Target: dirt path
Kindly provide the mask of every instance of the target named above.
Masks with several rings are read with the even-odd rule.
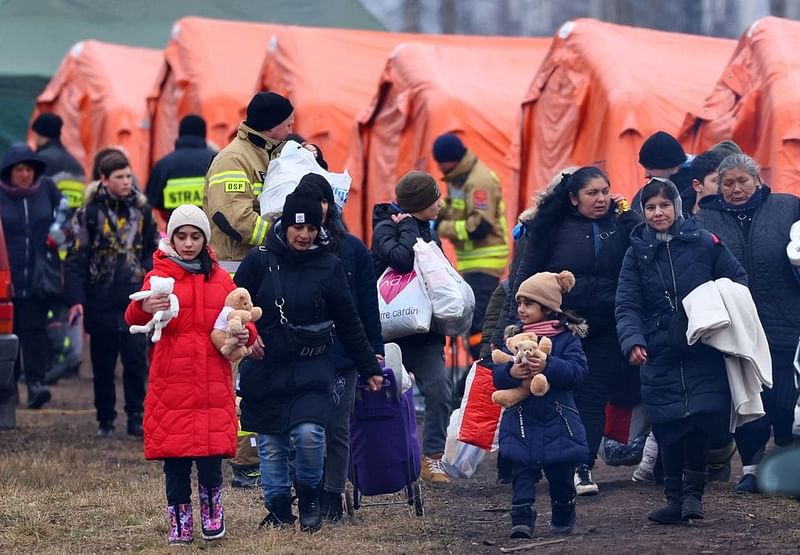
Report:
[[[800,553],[800,505],[794,500],[732,494],[732,484],[711,484],[706,497],[706,520],[689,526],[665,527],[649,524],[644,516],[663,501],[658,487],[631,483],[629,468],[598,467],[594,474],[602,489],[599,497],[579,498],[577,533],[556,544],[547,531],[549,504],[544,482],[538,494],[536,540],[508,540],[510,487],[494,485],[494,457],[486,461],[474,478],[438,487],[425,487],[426,517],[416,519],[408,507],[366,507],[359,511],[358,523],[326,528],[314,535],[256,529],[264,513],[259,492],[225,490],[228,538],[211,545],[197,539],[193,549],[213,549],[218,552],[343,553],[500,553],[500,549],[542,543],[520,552],[612,553]],[[94,439],[95,424],[91,401],[91,382],[83,369],[83,377],[62,382],[54,388],[54,400],[44,412],[18,411],[18,429],[0,435],[0,553],[49,552],[166,551],[163,482],[160,463],[143,461],[140,442],[121,433],[109,441]],[[735,469],[733,479],[738,479],[741,469]]]

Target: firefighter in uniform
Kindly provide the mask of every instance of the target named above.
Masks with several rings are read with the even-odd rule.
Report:
[[[489,299],[499,283],[499,279],[506,269],[509,250],[505,208],[499,181],[495,174],[468,149],[456,135],[447,133],[438,137],[433,144],[433,156],[444,175],[443,179],[448,187],[448,194],[437,222],[437,231],[440,237],[449,239],[455,245],[458,270],[473,290],[476,302],[475,310],[469,334],[470,354],[475,361],[479,358],[481,333],[484,315]]]
[[[43,174],[53,179],[63,196],[67,199],[70,215],[84,203],[84,170],[80,163],[68,152],[61,142],[60,138],[63,121],[61,117],[54,113],[46,112],[39,115],[34,121],[31,127],[37,155],[47,164]]]
[[[203,202],[203,208],[211,223],[211,245],[215,251],[221,266],[233,274],[250,249],[264,244],[270,222],[260,216],[258,196],[263,191],[263,183],[269,162],[278,156],[292,128],[294,117],[292,104],[283,96],[270,92],[259,92],[251,99],[246,112],[246,120],[241,123],[233,140],[214,157],[206,174]],[[259,487],[259,464],[255,434],[239,430],[237,457],[230,461],[234,474],[232,487]],[[263,344],[258,338],[253,348],[263,356]]]
[[[179,126],[179,136],[175,143],[175,150],[157,162],[150,173],[145,192],[149,203],[152,208],[160,230],[164,231],[172,210],[183,204],[191,204],[202,207],[206,171],[215,152],[208,147],[206,141],[206,122],[198,115],[190,114],[181,119]]]

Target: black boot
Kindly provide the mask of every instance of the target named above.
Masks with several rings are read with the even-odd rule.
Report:
[[[133,413],[128,415],[127,426],[127,434],[138,437],[143,437],[143,417],[141,413]]]
[[[684,470],[682,509],[681,514],[684,519],[703,519],[704,515],[702,503],[702,498],[707,478],[707,474],[703,472]]]
[[[286,528],[294,526],[295,518],[291,510],[292,499],[287,493],[273,498],[272,502],[268,504],[268,514],[260,523],[259,527],[269,526],[279,528]]]
[[[319,496],[319,489],[308,485],[297,483],[295,487],[298,497],[299,515],[301,531],[315,532],[322,527],[322,517],[320,509]]]
[[[511,514],[512,525],[511,534],[511,539],[530,539],[532,536],[536,518],[536,513],[528,503],[523,505],[512,505]]]
[[[663,507],[652,512],[648,515],[648,519],[653,522],[660,524],[684,524],[688,521],[682,515],[682,498],[683,478],[680,476],[664,476],[664,490],[667,500],[667,504]]]
[[[551,523],[549,529],[552,534],[566,535],[571,534],[576,520],[575,507],[575,498],[566,502],[561,502],[551,501],[552,512]]]
[[[342,494],[323,490],[320,496],[320,507],[321,513],[326,520],[333,523],[341,521],[343,517],[343,511]]]
[[[28,400],[27,407],[30,409],[38,409],[51,400],[51,391],[40,382],[33,382],[28,384]]]

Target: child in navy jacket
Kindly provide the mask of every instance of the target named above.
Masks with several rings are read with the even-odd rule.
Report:
[[[544,360],[537,359],[494,365],[493,370],[494,384],[499,389],[517,388],[521,381],[539,373],[545,375],[551,387],[544,396],[531,396],[504,412],[500,427],[499,440],[500,456],[512,462],[512,538],[528,538],[532,536],[536,513],[532,508],[535,498],[535,487],[543,471],[549,483],[552,513],[550,532],[556,534],[570,534],[575,522],[575,502],[576,492],[573,479],[576,463],[589,457],[585,431],[573,398],[573,391],[584,379],[588,372],[587,361],[580,342],[580,336],[585,336],[587,328],[581,319],[561,311],[562,294],[570,290],[576,281],[568,270],[557,274],[546,272],[538,273],[524,281],[517,292],[518,314],[523,331],[536,333],[540,337],[550,337],[553,345],[550,355]]]

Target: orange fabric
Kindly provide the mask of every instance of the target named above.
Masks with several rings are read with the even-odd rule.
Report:
[[[354,120],[376,93],[376,86],[387,60],[398,45],[405,42],[444,45],[465,45],[479,48],[485,45],[529,45],[532,39],[447,35],[424,35],[324,28],[310,28],[287,26],[278,31],[270,42],[257,84],[257,90],[271,90],[287,96],[295,107],[295,131],[309,141],[320,146],[332,171],[342,171],[348,158],[348,144],[351,139]],[[343,215],[352,232],[361,237],[365,237],[363,221],[365,213],[371,210],[364,199],[360,181],[355,180]],[[408,169],[415,163],[411,158],[401,158]],[[348,165],[351,173],[356,171]]]
[[[609,175],[613,191],[625,194],[629,201],[644,181],[644,171],[638,163],[638,152],[644,140],[659,129],[676,135],[686,113],[699,109],[735,46],[735,41],[649,30],[611,24],[589,19],[579,19],[564,24],[556,33],[551,49],[532,82],[522,105],[522,118],[512,155],[519,164],[515,180],[522,201],[544,188],[556,172],[569,165],[598,165]]]
[[[800,194],[800,74],[800,60],[797,56],[800,46],[800,22],[772,17],[767,17],[757,21],[742,35],[734,52],[715,88],[702,107],[688,115],[681,131],[681,139],[690,144],[693,151],[699,153],[726,139],[732,139],[748,154],[754,157],[763,167],[762,177],[777,191]]]
[[[168,44],[164,51],[164,59],[159,77],[147,96],[147,104],[152,120],[152,139],[151,158],[152,164],[174,150],[174,142],[178,135],[179,120],[192,112],[205,118],[207,125],[207,138],[218,150],[226,146],[242,120],[269,41],[280,25],[263,24],[216,20],[197,17],[185,17],[174,24]]]
[[[354,177],[354,189],[361,194],[362,218],[358,230],[365,237],[371,237],[372,205],[394,199],[394,187],[399,178],[410,169],[425,170],[440,178],[441,174],[432,155],[432,144],[438,135],[456,131],[470,150],[497,175],[504,191],[507,221],[513,226],[520,208],[512,187],[509,155],[510,141],[516,127],[520,103],[529,82],[547,52],[551,39],[515,39],[482,37],[479,46],[465,40],[462,45],[429,45],[408,43],[396,48],[386,63],[371,104],[358,115],[355,136],[351,141],[348,168]]]
[[[144,98],[155,80],[162,60],[162,53],[157,50],[116,45],[87,39],[74,45],[45,89],[38,97],[31,122],[42,112],[49,111],[57,113],[64,121],[61,140],[64,145],[82,164],[88,180],[91,175],[92,160],[96,151],[110,145],[122,146],[131,162],[132,169],[142,183],[146,182],[149,172],[149,153],[150,131]]]

